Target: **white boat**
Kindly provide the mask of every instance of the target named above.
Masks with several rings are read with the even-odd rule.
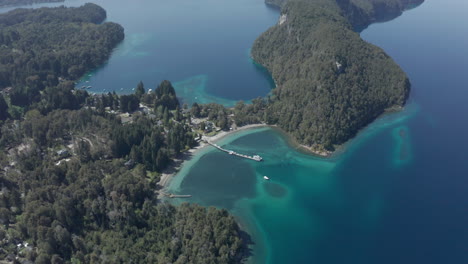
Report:
[[[262,177],[266,180],[269,180],[270,178],[266,176],[264,176]]]
[[[252,158],[256,161],[262,161],[262,157],[258,155],[254,155]]]

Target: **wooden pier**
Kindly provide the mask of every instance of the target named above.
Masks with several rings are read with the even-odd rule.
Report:
[[[206,143],[218,149],[231,155],[232,155],[248,159],[260,162],[261,161],[263,160],[262,157],[261,157],[258,155],[251,156],[238,153],[231,150],[228,150],[221,147],[216,144],[212,143],[207,140],[205,140]]]
[[[162,192],[163,195],[169,198],[189,198],[193,196],[191,195],[180,195],[169,193]]]

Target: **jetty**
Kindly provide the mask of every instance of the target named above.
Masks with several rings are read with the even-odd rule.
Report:
[[[207,140],[205,140],[206,143],[230,155],[232,155],[248,159],[260,162],[261,161],[264,159],[261,156],[257,155],[255,155],[251,156],[239,153],[236,152],[231,150],[225,149],[214,143],[210,142]]]
[[[193,196],[191,195],[180,195],[169,193],[162,192],[163,195],[169,198],[189,198]]]

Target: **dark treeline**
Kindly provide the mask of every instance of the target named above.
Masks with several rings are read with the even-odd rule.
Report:
[[[6,6],[25,5],[39,3],[46,3],[59,2],[63,2],[66,0],[0,0],[0,7]]]
[[[357,131],[371,122],[389,108],[397,108],[404,105],[409,93],[410,85],[406,75],[390,57],[381,49],[364,41],[353,29],[372,22],[369,17],[366,21],[349,20],[356,14],[349,13],[357,10],[376,15],[386,11],[394,13],[392,10],[380,9],[388,5],[400,7],[399,12],[414,1],[394,0],[390,1],[368,0],[352,0],[347,2],[355,9],[342,9],[345,1],[324,0],[291,0],[287,1],[270,1],[281,6],[281,23],[271,28],[257,39],[252,50],[253,57],[270,71],[277,84],[264,116],[267,123],[276,124],[295,137],[300,142],[316,149],[333,149],[335,144],[341,144],[355,135]],[[386,1],[385,6],[378,4]],[[364,6],[368,9],[359,9]]]
[[[105,10],[94,4],[87,4],[81,7],[75,8],[60,7],[56,8],[24,9],[17,9],[0,15],[0,89],[9,93],[10,105],[22,108],[26,108],[33,103],[40,101],[40,91],[48,88],[53,89],[61,81],[78,79],[86,72],[100,65],[108,59],[112,50],[124,37],[124,30],[120,25],[109,22],[101,24],[107,16]]]

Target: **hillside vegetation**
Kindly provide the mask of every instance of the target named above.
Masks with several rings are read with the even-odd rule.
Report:
[[[8,119],[0,123],[0,203],[0,259],[14,260],[17,256],[20,261],[30,260],[34,263],[226,263],[240,263],[245,256],[245,243],[240,229],[233,217],[227,211],[187,204],[175,207],[159,200],[157,196],[160,172],[168,166],[177,155],[195,145],[195,136],[190,127],[190,115],[181,112],[172,85],[165,80],[151,93],[146,93],[141,82],[138,86],[135,94],[119,96],[115,94],[91,96],[86,93],[71,92],[70,87],[60,87],[56,96],[44,96],[42,100],[47,107],[31,108],[21,120]],[[139,108],[140,102],[145,104],[144,108]],[[123,111],[133,111],[130,115]],[[60,97],[67,98],[63,103]]]
[[[64,2],[64,0],[0,0],[0,7],[7,6],[21,5],[30,4],[40,3],[59,2]]]
[[[252,51],[253,58],[269,70],[277,84],[266,112],[267,122],[278,125],[301,142],[316,149],[333,149],[333,145],[343,143],[355,135],[358,130],[371,122],[388,108],[403,107],[409,94],[410,86],[408,78],[396,63],[381,49],[361,39],[355,30],[381,18],[382,12],[389,16],[396,13],[390,8],[387,14],[387,6],[398,8],[399,13],[411,2],[403,0],[386,1],[370,0],[335,1],[331,0],[302,0],[276,1],[270,3],[281,5],[281,15],[280,22],[263,34],[255,41]],[[386,2],[385,7],[381,7],[381,2]],[[366,14],[362,18],[359,14]]]
[[[86,72],[97,67],[106,61],[115,47],[124,37],[124,30],[120,25],[110,22],[102,23],[106,17],[106,11],[95,4],[87,4],[81,7],[75,8],[58,7],[54,8],[26,9],[17,9],[0,15],[0,90],[9,87],[13,87],[10,93],[11,105],[26,107],[37,100],[41,91],[47,87],[56,86],[59,80],[75,80],[79,78]]]
[[[390,20],[402,14],[403,11],[409,8],[419,5],[425,1],[423,0],[336,0],[337,3],[343,11],[343,15],[348,19],[355,29],[357,31],[361,31],[372,23]]]

